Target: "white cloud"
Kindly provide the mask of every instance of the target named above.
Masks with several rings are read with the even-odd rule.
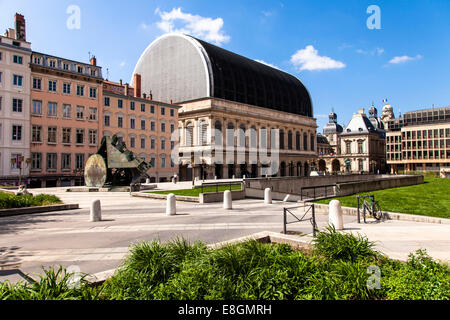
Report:
[[[389,63],[394,64],[398,64],[405,63],[409,61],[418,60],[422,58],[421,54],[414,57],[412,57],[404,55],[405,56],[397,56],[393,58],[389,61]]]
[[[170,12],[164,11],[160,11],[158,7],[154,12],[160,16],[161,21],[157,22],[157,27],[166,33],[173,32],[189,34],[202,39],[206,41],[213,42],[219,45],[227,42],[230,40],[230,36],[226,35],[222,29],[224,24],[223,19],[219,17],[214,19],[210,18],[183,12],[180,8],[173,8]]]
[[[123,67],[127,64],[125,63],[127,62],[124,61],[120,62],[119,66],[122,67]]]
[[[274,65],[264,61],[265,60],[260,60],[256,59],[254,60],[258,62],[266,65],[276,69],[281,70],[280,68]]]
[[[384,48],[383,48],[378,47],[374,49],[369,51],[361,49],[357,49],[356,52],[356,53],[366,55],[370,55],[372,56],[377,55],[379,56],[383,54],[384,52]]]
[[[146,30],[150,28],[150,25],[149,25],[144,22],[143,21],[140,25],[140,28],[144,30]]]
[[[308,45],[305,49],[300,49],[291,57],[290,61],[298,71],[307,70],[318,70],[339,69],[347,67],[343,62],[337,61],[329,57],[325,56],[319,56],[317,51],[312,45]]]

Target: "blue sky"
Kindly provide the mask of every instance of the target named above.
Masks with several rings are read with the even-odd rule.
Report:
[[[130,80],[135,65],[141,53],[154,39],[168,31],[185,31],[237,53],[275,66],[298,77],[310,91],[320,132],[332,107],[338,115],[338,122],[345,125],[358,108],[367,108],[374,102],[380,113],[385,97],[394,108],[395,115],[417,109],[450,105],[450,0],[415,1],[411,0],[366,1],[362,0],[330,1],[321,0],[243,1],[230,0],[224,1],[174,1],[168,0],[92,1],[82,0],[58,1],[0,0],[0,28],[12,27],[15,11],[24,14],[27,21],[27,40],[31,42],[33,50],[81,61],[88,61],[89,53],[96,55],[99,65],[103,66],[104,78],[109,68],[109,80]],[[370,5],[377,5],[380,9],[381,29],[368,29],[366,21],[373,14],[365,12]],[[71,4],[80,7],[80,29],[69,29],[66,22],[71,15],[66,12]]]

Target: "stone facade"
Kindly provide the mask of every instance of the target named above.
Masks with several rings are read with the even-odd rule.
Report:
[[[192,180],[192,157],[199,155],[194,161],[194,178],[203,179],[242,177],[257,177],[264,176],[266,171],[261,169],[270,166],[274,167],[273,176],[308,176],[317,157],[316,128],[316,122],[314,118],[273,110],[216,98],[206,98],[188,102],[181,103],[182,107],[179,114],[179,130],[180,178],[184,180]],[[279,145],[279,155],[275,156],[268,161],[263,160],[258,152],[265,147],[269,150]],[[279,129],[277,133],[270,129]]]
[[[330,151],[328,154],[320,155],[318,161],[319,170],[325,173],[382,173],[386,171],[385,144],[385,133],[383,123],[377,117],[377,113],[376,109],[373,105],[369,110],[369,117],[364,113],[364,109],[360,109],[353,116],[348,125],[344,128],[337,124],[337,117],[335,113],[330,113],[330,122],[324,129],[324,135],[328,141]]]

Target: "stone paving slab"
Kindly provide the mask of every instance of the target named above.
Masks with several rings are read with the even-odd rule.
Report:
[[[132,243],[155,240],[168,241],[178,237],[183,237],[191,241],[201,240],[208,244],[216,243],[246,236],[259,232],[272,232],[279,233],[283,230],[282,219],[283,207],[292,207],[293,204],[276,201],[271,205],[264,205],[263,200],[247,199],[233,202],[233,210],[224,210],[221,203],[203,204],[177,202],[177,216],[165,216],[165,201],[129,197],[129,193],[74,194],[64,192],[64,188],[54,188],[44,192],[56,194],[65,202],[74,202],[75,198],[80,205],[78,210],[47,213],[0,218],[0,281],[6,280],[17,281],[22,279],[18,270],[25,273],[41,272],[41,265],[48,266],[62,265],[66,267],[73,265],[79,266],[82,272],[93,274],[118,267]],[[376,248],[393,258],[405,260],[409,253],[421,248],[426,248],[432,257],[450,262],[450,225],[391,220],[380,223],[357,224],[355,216],[344,216],[345,232],[360,232],[376,243]],[[100,199],[102,203],[102,221],[94,223],[89,222],[89,204],[96,199]],[[309,234],[313,231],[310,222],[288,224],[288,231]],[[317,214],[317,223],[320,229],[328,225],[328,214]]]

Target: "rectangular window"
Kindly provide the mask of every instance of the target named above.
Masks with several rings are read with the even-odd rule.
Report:
[[[49,66],[53,68],[56,68],[56,61],[52,60],[49,61]]]
[[[95,88],[90,88],[89,93],[89,97],[92,98],[96,98],[97,96],[97,89]]]
[[[57,142],[57,127],[48,127],[47,140],[48,143],[51,144],[56,144]]]
[[[63,104],[63,118],[69,119],[72,118],[72,114],[71,105],[69,104]]]
[[[165,123],[163,123],[165,122],[161,123],[161,132],[165,132]]]
[[[41,170],[42,168],[42,153],[32,153],[31,156],[31,170]]]
[[[84,144],[84,129],[76,129],[76,144]]]
[[[351,154],[351,142],[346,142],[346,152],[347,154]]]
[[[71,92],[71,84],[69,83],[63,83],[63,93],[66,94],[70,94]]]
[[[161,115],[165,115],[165,108],[163,107],[161,107]]]
[[[150,107],[150,113],[154,114],[155,112],[155,107],[156,106],[152,105]]]
[[[69,70],[69,64],[67,63],[63,63],[63,69],[67,71]]]
[[[62,143],[65,144],[71,144],[71,128],[63,128],[62,131]]]
[[[58,116],[57,115],[57,104],[52,102],[49,102],[48,105],[48,109],[47,116],[54,117]]]
[[[130,110],[134,111],[135,109],[135,102],[134,101],[130,101]]]
[[[84,86],[80,85],[77,85],[77,96],[84,96]]]
[[[84,165],[85,163],[84,159],[85,155],[83,154],[76,154],[75,157],[75,168],[79,170],[80,169],[84,169]]]
[[[170,109],[170,116],[173,117],[174,117],[175,111],[174,109]]]
[[[105,115],[104,118],[104,126],[105,126],[109,127],[110,125],[110,117],[109,115]]]
[[[140,141],[140,145],[141,149],[145,149],[145,138],[141,138]]]
[[[47,170],[56,170],[57,168],[57,153],[47,153],[47,167],[46,165]]]
[[[40,90],[41,90],[42,86],[42,80],[39,78],[33,78],[33,89]]]
[[[151,141],[151,149],[155,149],[155,139],[152,138]]]
[[[171,141],[171,150],[173,150],[175,146],[175,142],[173,141]]]
[[[123,100],[122,99],[118,99],[118,108],[123,108]]]
[[[37,100],[33,100],[32,105],[32,114],[37,115],[42,115],[42,102]]]
[[[145,104],[141,104],[141,112],[145,112],[146,107]]]
[[[17,64],[23,64],[23,57],[21,56],[14,55],[13,58],[13,62]]]
[[[161,158],[161,168],[165,168],[166,166],[166,159],[165,158]]]
[[[77,66],[77,72],[79,73],[83,73],[83,67],[81,66]]]
[[[363,142],[358,142],[358,153],[361,154],[363,153]]]
[[[65,171],[69,171],[71,168],[71,154],[69,153],[62,153],[61,156],[61,170]]]
[[[13,78],[13,85],[18,86],[22,86],[23,82],[23,76],[19,75],[15,75],[14,73]]]
[[[15,141],[21,141],[22,131],[22,126],[20,125],[13,125],[12,128],[12,140]]]
[[[175,129],[175,125],[174,124],[170,124],[170,132],[173,133]]]
[[[150,126],[151,124],[150,129],[151,131],[155,131],[155,122],[153,121],[151,121]]]
[[[110,106],[110,98],[109,97],[105,97],[104,100],[104,105],[106,106]]]
[[[12,105],[12,111],[15,112],[20,112],[21,114],[22,110],[23,100],[21,99],[13,98]]]
[[[135,119],[131,118],[130,121],[130,127],[131,129],[135,129]]]
[[[52,92],[56,92],[57,90],[57,85],[56,81],[52,80],[49,80],[48,83],[48,91]]]
[[[89,120],[92,121],[96,121],[97,119],[97,108],[89,108]]]
[[[41,64],[41,60],[40,57],[34,57],[33,62],[34,60],[34,64],[36,64],[40,65]]]
[[[77,106],[76,111],[76,119],[79,120],[84,120],[84,106]]]
[[[32,142],[35,143],[41,143],[42,141],[42,126],[37,125],[33,125],[32,128]]]
[[[141,130],[145,130],[146,128],[146,121],[145,120],[141,120]]]
[[[161,150],[165,150],[165,140],[163,137],[161,140]]]
[[[130,146],[131,148],[135,148],[135,137],[130,137]]]
[[[89,145],[97,145],[97,130],[91,129],[89,129]]]
[[[123,126],[123,118],[119,116],[118,119],[118,128],[122,128]]]

